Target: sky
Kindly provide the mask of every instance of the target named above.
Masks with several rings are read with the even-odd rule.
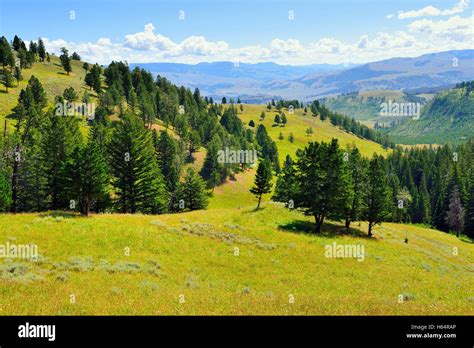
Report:
[[[161,62],[197,63],[201,62],[228,61],[252,63],[261,62],[273,62],[290,65],[360,63],[396,57],[413,57],[428,53],[457,49],[474,49],[474,20],[471,0],[223,0],[0,0],[0,34],[11,40],[15,34],[27,41],[42,37],[49,52],[58,53],[62,46],[80,54],[83,59],[94,63],[107,64],[114,60],[126,60],[130,63]]]

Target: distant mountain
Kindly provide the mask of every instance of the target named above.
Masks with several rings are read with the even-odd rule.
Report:
[[[343,71],[322,74],[310,74],[296,80],[311,89],[313,96],[344,93],[364,90],[396,90],[435,87],[457,83],[466,80],[474,79],[474,50],[457,50],[423,55],[415,58],[395,58],[366,64]]]
[[[216,98],[227,97],[241,97],[242,101],[265,102],[272,98],[297,99],[308,101],[322,97],[369,90],[392,90],[435,89],[441,86],[451,86],[462,81],[474,79],[474,50],[457,50],[423,55],[415,58],[396,58],[359,65],[348,64],[348,66],[323,64],[301,66],[281,65],[273,63],[260,63],[254,64],[225,62],[203,63],[194,65],[169,63],[156,63],[130,64],[132,68],[139,65],[157,75],[165,76],[177,84],[192,88],[198,87],[202,94]]]
[[[288,93],[279,94],[279,91],[266,87],[277,80],[286,83],[312,73],[324,73],[346,69],[356,66],[355,64],[342,65],[320,64],[298,66],[284,65],[269,62],[252,64],[228,62],[214,62],[212,63],[200,63],[195,65],[175,63],[130,63],[131,68],[138,66],[147,70],[156,75],[160,75],[170,79],[173,83],[191,88],[198,87],[203,95],[219,98],[223,96],[230,97],[239,97],[246,102],[255,102],[260,103],[269,99],[288,98]]]
[[[402,123],[388,130],[388,133],[395,142],[404,144],[427,143],[435,143],[439,144],[447,142],[458,143],[464,142],[468,137],[472,137],[474,133],[474,81],[440,93],[433,98],[421,112],[420,120],[408,119]]]

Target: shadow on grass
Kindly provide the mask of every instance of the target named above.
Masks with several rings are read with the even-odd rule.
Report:
[[[49,212],[44,212],[39,214],[40,217],[51,217],[56,218],[58,217],[70,219],[68,218],[81,218],[85,217],[79,214],[79,213],[64,211],[51,211]]]
[[[355,228],[350,227],[348,230],[344,226],[328,222],[324,223],[320,233],[315,233],[315,224],[311,222],[302,220],[296,220],[289,223],[277,226],[279,230],[290,232],[298,234],[302,234],[327,237],[330,238],[334,238],[345,235],[354,237],[372,239],[367,234],[360,230]]]

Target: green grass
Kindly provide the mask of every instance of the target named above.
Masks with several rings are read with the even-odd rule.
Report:
[[[376,228],[374,239],[365,238],[366,225],[352,229],[348,235],[340,225],[326,225],[321,236],[309,233],[311,226],[308,219],[279,205],[267,202],[257,213],[253,207],[218,208],[181,214],[155,216],[131,215],[101,215],[84,218],[62,214],[36,214],[0,215],[0,243],[36,243],[42,258],[37,262],[13,260],[0,262],[0,315],[21,315],[42,314],[59,315],[196,314],[244,314],[391,315],[449,315],[454,314],[473,315],[473,270],[474,246],[447,234],[421,227],[387,224]],[[325,246],[334,242],[341,244],[360,244],[365,246],[365,260],[325,258]],[[452,254],[453,247],[458,247],[458,257]],[[130,256],[125,256],[125,248],[130,248]],[[73,293],[76,300],[74,304],[69,303]],[[409,243],[403,243],[407,231]],[[289,303],[290,295],[294,295],[294,303]],[[400,295],[407,300],[397,303]],[[184,304],[178,301],[184,294]]]
[[[425,227],[394,224],[384,224],[375,228],[375,238],[366,238],[366,223],[357,224],[348,232],[337,223],[326,224],[321,235],[312,234],[312,219],[273,203],[265,194],[261,210],[255,211],[256,199],[249,191],[254,179],[255,169],[250,169],[214,189],[209,210],[156,216],[105,214],[84,218],[70,213],[20,214],[0,214],[0,244],[37,244],[41,256],[36,262],[19,259],[0,259],[0,315],[190,315],[197,314],[258,315],[262,314],[301,315],[305,314],[326,315],[434,315],[474,315],[473,276],[474,243]],[[268,112],[263,123],[279,148],[281,161],[311,141],[327,141],[336,136],[343,147],[354,143],[365,156],[388,153],[379,144],[361,139],[297,110],[293,115],[285,111],[289,123],[284,127],[272,127],[275,112]],[[70,85],[80,91],[84,72],[75,61],[74,75],[66,77],[58,66],[36,63],[31,71],[41,79],[50,100]],[[364,245],[366,253],[363,263],[351,258],[336,259],[325,257],[325,246],[334,243]],[[244,104],[244,112],[239,115],[246,124],[252,119],[258,126],[260,113],[266,106]],[[10,94],[0,94],[1,118],[16,104],[18,89]],[[185,165],[200,170],[206,151],[202,149],[195,154],[195,163]],[[314,134],[310,137],[305,134],[307,127],[313,127]],[[291,131],[296,141],[292,145],[287,139]],[[284,134],[285,140],[277,139],[280,132]],[[26,69],[23,86],[29,77]],[[453,255],[453,248],[457,248],[458,255]],[[399,295],[406,300],[399,304]],[[71,295],[75,296],[75,303],[71,303]],[[408,234],[408,245],[403,241]]]
[[[72,71],[69,76],[66,74],[60,64],[59,58],[51,55],[51,61],[48,65],[47,61],[43,63],[39,62],[34,63],[31,69],[22,69],[23,78],[18,87],[9,88],[9,92],[5,94],[5,89],[1,89],[0,94],[0,121],[3,127],[4,118],[11,113],[12,108],[16,106],[17,104],[20,91],[26,87],[31,76],[33,75],[39,79],[43,86],[48,98],[49,106],[53,105],[55,96],[62,94],[66,88],[73,87],[81,99],[86,89],[92,97],[96,97],[95,92],[89,90],[84,84],[85,70],[82,68],[83,62],[77,61],[72,61]]]
[[[295,159],[295,153],[298,148],[303,148],[308,142],[321,141],[329,142],[333,138],[337,138],[342,148],[344,148],[348,145],[356,145],[364,156],[371,157],[375,152],[379,154],[385,155],[388,151],[379,144],[358,137],[353,134],[344,131],[339,128],[334,126],[327,120],[323,122],[316,118],[311,116],[309,111],[307,115],[303,115],[303,109],[296,109],[292,115],[285,108],[284,112],[288,121],[285,127],[273,127],[276,111],[274,110],[267,112],[265,105],[249,105],[243,104],[244,110],[241,114],[239,109],[239,117],[247,126],[251,119],[255,122],[255,131],[259,124],[263,124],[270,136],[278,145],[280,161],[283,162],[288,153]],[[305,132],[310,126],[313,130],[314,134],[308,136]],[[267,114],[264,120],[260,122],[260,115],[263,110]],[[293,144],[287,139],[292,132],[295,139]],[[281,140],[278,139],[280,131],[285,139]]]

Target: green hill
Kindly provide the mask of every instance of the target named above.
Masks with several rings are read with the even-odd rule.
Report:
[[[82,67],[84,62],[72,60],[71,63],[73,71],[68,76],[64,71],[61,65],[58,57],[51,55],[51,59],[50,63],[34,62],[31,69],[23,69],[22,73],[23,78],[20,82],[18,87],[15,81],[15,87],[9,88],[8,94],[3,87],[0,91],[0,121],[3,127],[3,121],[10,113],[12,108],[16,106],[21,89],[26,87],[31,76],[35,76],[40,80],[47,95],[50,106],[54,101],[54,97],[63,93],[66,88],[71,87],[81,96],[86,89],[93,99],[97,97],[94,91],[90,91],[84,83],[85,71]],[[12,120],[6,120],[9,122]]]
[[[418,102],[422,104],[426,104],[427,95],[421,96],[416,96],[400,90],[372,90],[368,91],[362,91],[343,94],[333,97],[327,97],[319,100],[331,110],[347,115],[357,120],[364,121],[381,122],[380,115],[381,107],[382,103],[388,102],[390,100],[397,103]]]
[[[2,283],[0,315],[213,315],[276,315],[424,315],[473,315],[472,286],[474,282],[472,263],[474,246],[450,235],[426,228],[388,223],[375,229],[375,238],[366,238],[366,223],[347,234],[339,224],[328,224],[321,235],[307,234],[311,220],[276,204],[265,203],[262,210],[255,212],[254,206],[218,208],[181,214],[170,214],[157,216],[106,214],[85,218],[67,214],[38,214],[0,215],[0,242],[36,243],[41,257],[35,262],[12,260],[0,263],[0,278]],[[329,258],[325,256],[325,247],[334,243],[341,245],[359,245],[365,248],[364,262],[360,262],[355,258]],[[407,233],[409,244],[403,242]],[[71,294],[76,302],[71,303]]]
[[[426,107],[422,109],[421,115],[419,120],[408,120],[393,128],[389,129],[389,134],[395,142],[405,144],[411,144],[422,143],[426,144],[437,143],[437,144],[449,142],[454,143],[461,143],[474,134],[474,94],[470,85],[462,87],[460,86],[440,93],[428,103]]]
[[[474,315],[472,293],[474,248],[472,243],[432,229],[417,226],[386,223],[374,229],[374,238],[367,238],[367,224],[355,222],[349,232],[339,223],[327,221],[320,235],[312,234],[313,220],[270,200],[268,194],[264,198],[261,210],[255,211],[255,198],[249,191],[254,179],[254,168],[235,175],[235,179],[215,187],[208,209],[183,213],[154,215],[128,214],[94,214],[87,218],[72,212],[57,212],[0,214],[0,244],[36,244],[40,256],[35,260],[4,258],[0,264],[0,315],[177,315],[210,314],[297,315],[307,314],[320,315],[436,315]],[[251,119],[257,125],[261,122],[278,146],[280,160],[312,141],[327,141],[336,136],[342,146],[355,144],[365,156],[389,153],[378,144],[363,139],[297,109],[293,114],[284,109],[288,122],[284,127],[273,127],[275,112],[268,112],[263,122],[258,119],[265,105],[243,105],[244,110],[238,115],[248,130]],[[34,73],[42,82],[50,102],[68,86],[84,91],[82,63],[74,61],[73,74],[64,76],[54,57],[51,65],[35,63],[32,69],[24,71],[25,82]],[[327,257],[326,248],[335,244],[364,248],[363,259]],[[1,116],[5,117],[15,104],[20,89],[13,88],[10,94],[0,93]],[[195,153],[195,162],[187,165],[200,169],[207,151],[201,150]],[[164,125],[157,123],[150,127],[162,130]],[[294,136],[294,143],[287,140],[291,132]],[[313,128],[312,134],[306,135],[307,128]],[[179,137],[177,132],[170,132],[173,137]]]

